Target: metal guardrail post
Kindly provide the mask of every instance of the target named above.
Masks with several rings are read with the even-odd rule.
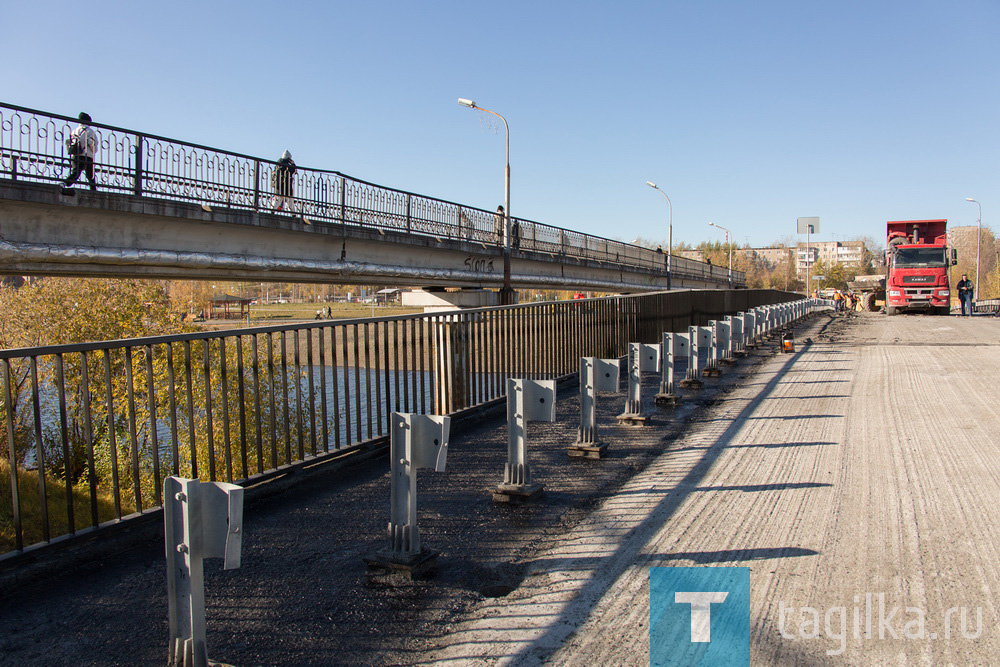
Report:
[[[493,500],[499,502],[518,503],[538,497],[542,493],[543,485],[534,482],[531,475],[527,452],[527,422],[532,421],[555,422],[556,380],[533,380],[508,378],[506,385],[507,396],[508,446],[508,459],[504,469],[504,480],[492,494]]]
[[[654,399],[657,404],[663,405],[675,404],[678,399],[674,392],[675,382],[675,361],[677,356],[684,356],[687,352],[687,336],[683,334],[664,332],[662,336],[661,349],[661,380],[659,392]]]
[[[207,656],[203,558],[224,558],[224,569],[234,569],[240,566],[242,540],[243,488],[233,484],[175,477],[168,477],[164,483],[164,512],[168,591],[169,636],[168,666],[205,667],[210,663]]]
[[[713,331],[710,321],[710,326],[697,326],[697,343],[699,352],[704,349],[706,366],[701,371],[701,377],[716,377],[720,374],[715,362],[716,352]]]
[[[681,380],[680,386],[684,388],[695,389],[700,389],[704,385],[700,378],[700,364],[699,327],[695,325],[691,325],[688,330],[689,350],[687,370],[685,379]]]
[[[365,559],[371,570],[401,570],[413,575],[429,566],[438,553],[422,547],[417,522],[417,469],[431,468],[438,472],[445,472],[451,417],[393,412],[391,416],[390,441],[390,520],[388,526],[389,547]]]
[[[724,365],[729,365],[734,362],[732,333],[733,329],[731,316],[726,316],[724,320],[714,322],[715,329],[714,333],[717,343],[717,347],[721,352],[718,362]]]
[[[660,372],[661,344],[629,343],[628,366],[629,380],[624,413],[617,416],[618,422],[623,425],[642,426],[648,424],[650,418],[642,413],[641,372]]]
[[[12,154],[11,159],[11,179],[15,181],[17,180],[18,172],[18,157]]]
[[[757,314],[756,309],[750,309],[744,313],[744,349],[752,349],[756,346],[757,326]]]
[[[412,199],[411,195],[407,194],[406,197],[406,230],[409,234],[412,230],[412,224],[411,203]],[[343,198],[341,206],[343,211]]]
[[[731,316],[726,316],[730,326],[731,349],[733,357],[743,355],[744,351],[742,346],[743,342],[743,328],[744,314],[741,312]]]
[[[568,454],[575,457],[594,458],[602,458],[605,454],[607,444],[600,441],[596,417],[596,395],[598,391],[611,392],[618,392],[620,365],[619,359],[598,359],[594,357],[580,357],[580,394],[581,418],[577,441],[568,448]]]

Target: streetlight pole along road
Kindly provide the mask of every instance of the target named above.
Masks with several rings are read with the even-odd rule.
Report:
[[[726,235],[726,243],[728,247],[728,280],[730,289],[732,289],[733,284],[732,277],[732,245],[730,241],[731,232],[726,228],[716,224],[713,222],[708,222],[708,226],[712,226],[724,231]]]
[[[515,301],[515,293],[511,285],[511,260],[510,243],[511,229],[510,206],[510,141],[509,126],[507,120],[497,112],[477,106],[474,101],[464,98],[459,98],[458,103],[462,106],[483,111],[499,118],[504,123],[506,142],[505,190],[504,234],[503,243],[503,262],[504,268],[503,285],[500,291],[500,305],[512,305]]]
[[[977,223],[977,244],[976,267],[976,281],[974,287],[974,302],[978,301],[978,296],[980,292],[980,264],[981,242],[981,203],[973,198],[966,198],[967,202],[976,203],[979,208]]]
[[[672,204],[669,196],[654,183],[650,181],[646,181],[646,185],[650,186],[660,192],[665,198],[668,204],[668,241],[667,264],[667,290],[671,289],[672,273]]]

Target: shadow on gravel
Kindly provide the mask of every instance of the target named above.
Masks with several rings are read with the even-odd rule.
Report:
[[[816,446],[827,446],[836,445],[840,443],[821,441],[815,441],[813,442],[783,443],[768,443],[754,444],[732,445],[727,447],[731,449],[752,448],[774,449],[785,448]],[[709,449],[706,447],[698,447],[692,446],[672,449],[671,452],[695,451]]]
[[[655,554],[648,556],[651,561],[687,560],[699,564],[704,564],[798,557],[819,555],[821,553],[811,549],[796,547],[779,547],[775,548],[758,548],[742,550],[728,550],[663,554]]]
[[[727,486],[701,487],[692,490],[697,491],[730,491],[753,492],[798,489],[832,487],[832,484],[826,483],[798,482],[800,483],[781,483],[739,486]]]
[[[729,447],[735,449],[742,448],[765,448],[772,449],[794,447],[819,446],[827,446],[836,445],[840,443],[830,442],[817,441],[813,442],[783,443],[745,444],[747,445],[733,445]]]
[[[803,415],[786,415],[776,416],[754,417],[748,417],[748,419],[757,420],[800,420],[825,419],[844,418],[846,415],[830,414],[807,414]]]

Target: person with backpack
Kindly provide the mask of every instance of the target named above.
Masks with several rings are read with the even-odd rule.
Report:
[[[294,187],[293,178],[296,171],[296,165],[292,158],[290,151],[285,150],[277,163],[272,176],[272,184],[275,193],[274,208],[278,211],[284,210],[286,203],[290,210],[294,213]]]
[[[92,120],[88,113],[81,112],[78,117],[80,122],[66,141],[67,151],[71,158],[71,173],[63,182],[63,194],[72,195],[76,193],[71,186],[77,181],[81,174],[85,172],[92,191],[96,191],[97,187],[94,171],[94,159],[98,146],[98,138],[96,132],[89,124]]]

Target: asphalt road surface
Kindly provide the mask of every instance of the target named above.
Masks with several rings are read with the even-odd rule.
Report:
[[[441,664],[650,664],[650,567],[747,568],[748,593],[720,605],[743,610],[730,664],[987,664],[1000,655],[997,635],[998,539],[1000,516],[997,449],[1000,319],[823,314],[798,327],[796,354],[777,354],[773,344],[756,351],[668,411],[652,407],[653,377],[643,390],[652,425],[634,429],[613,424],[625,396],[600,397],[601,434],[611,444],[607,460],[568,461],[564,448],[574,440],[580,407],[574,391],[559,397],[556,423],[529,425],[533,474],[547,486],[542,502],[519,508],[495,507],[488,492],[499,482],[506,451],[506,428],[494,419],[452,439],[446,474],[420,471],[419,522],[424,542],[442,552],[434,577],[413,582],[369,580],[362,558],[385,546],[389,478],[383,459],[331,475],[315,474],[293,490],[247,505],[242,568],[223,572],[216,561],[205,562],[209,656],[234,665]],[[0,665],[163,664],[167,647],[165,576],[162,544],[149,543],[4,593],[0,605]],[[686,641],[666,652],[684,665],[684,650],[706,648]]]

